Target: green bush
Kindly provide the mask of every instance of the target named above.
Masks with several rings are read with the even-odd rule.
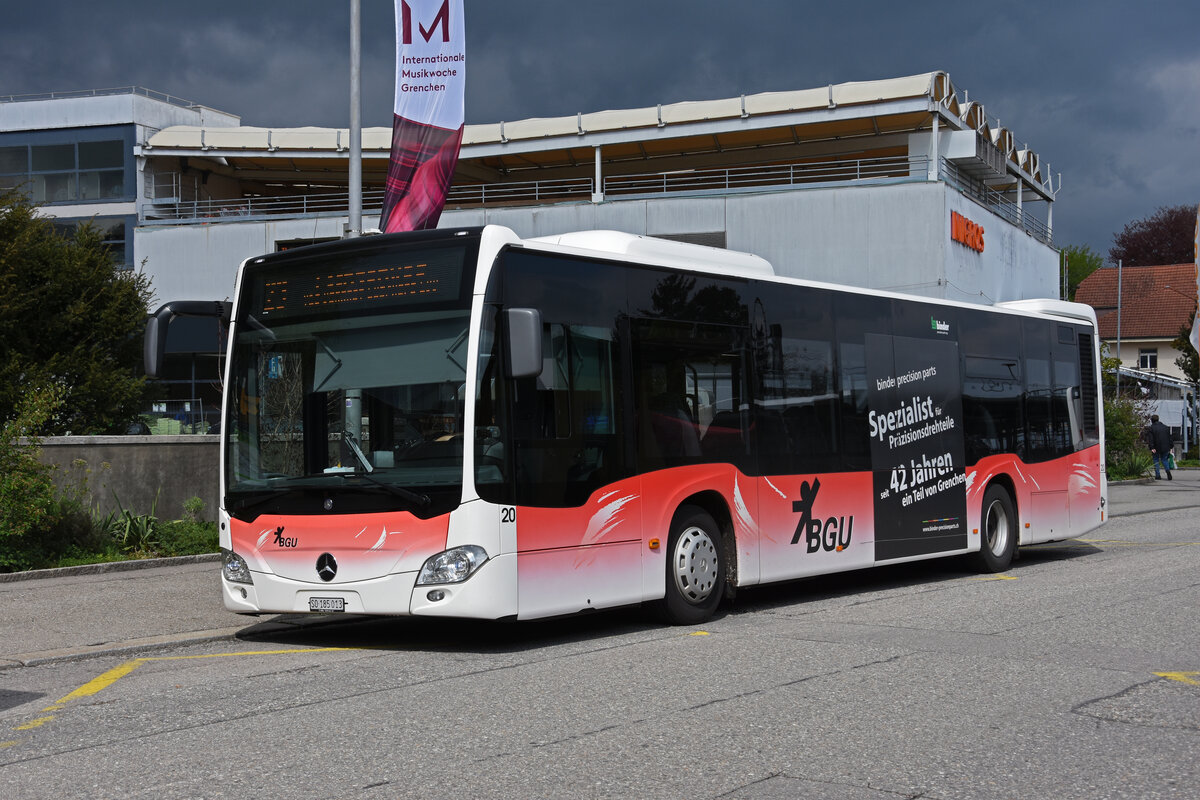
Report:
[[[218,532],[216,523],[183,519],[164,522],[159,529],[160,547],[164,554],[176,556],[205,554],[218,552],[219,546]]]
[[[183,506],[183,515],[180,520],[186,520],[194,522],[199,521],[204,508],[204,503],[201,498],[194,496],[184,501]]]
[[[1151,457],[1142,438],[1142,433],[1148,423],[1143,402],[1126,396],[1105,397],[1104,408],[1106,450],[1105,458],[1108,477],[1113,480],[1137,479],[1148,473],[1152,465]]]
[[[140,557],[148,557],[157,554],[159,521],[155,515],[158,501],[157,493],[148,514],[138,515],[123,507],[114,494],[119,510],[109,529],[109,534],[121,547],[124,552]]]
[[[39,461],[39,440],[32,434],[50,418],[61,404],[61,390],[33,390],[22,398],[16,409],[15,416],[0,428],[0,571],[28,570],[50,555],[69,547],[79,530],[79,522],[72,507],[64,505],[57,497],[52,477],[52,468]]]
[[[1112,480],[1131,480],[1143,477],[1149,473],[1153,465],[1151,453],[1144,449],[1136,449],[1119,455],[1115,460],[1109,461],[1107,471],[1108,477]]]

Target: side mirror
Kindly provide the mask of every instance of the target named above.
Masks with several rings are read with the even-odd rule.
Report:
[[[507,359],[508,375],[513,378],[534,377],[542,373],[542,326],[540,310],[528,308],[511,308],[504,311],[508,340]]]
[[[226,325],[230,322],[232,304],[224,301],[172,301],[161,306],[147,321],[144,342],[144,366],[147,377],[152,379],[161,376],[170,322],[177,316],[207,317],[216,318]]]

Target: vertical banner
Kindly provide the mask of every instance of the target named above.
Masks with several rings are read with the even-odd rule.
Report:
[[[967,544],[964,445],[958,351],[957,342],[866,334],[869,418],[875,497],[875,544],[878,561],[965,548]],[[948,330],[948,323],[930,319],[935,331],[940,324]]]
[[[436,227],[450,187],[459,152],[464,125],[465,55],[463,0],[395,0],[397,46],[393,138],[380,227],[385,233]]]
[[[1194,261],[1197,272],[1196,276],[1198,305],[1200,304],[1200,204],[1197,208],[1197,221],[1195,230],[1194,249]],[[1198,306],[1190,337],[1191,345],[1198,351],[1200,351],[1200,305]]]

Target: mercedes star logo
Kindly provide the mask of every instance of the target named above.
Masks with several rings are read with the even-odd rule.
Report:
[[[329,553],[322,553],[317,560],[316,565],[317,574],[322,580],[327,582],[332,580],[336,576],[337,570],[337,563],[333,555]]]

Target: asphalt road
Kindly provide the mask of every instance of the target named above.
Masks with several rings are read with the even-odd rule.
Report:
[[[664,628],[633,610],[527,624],[479,624],[372,618],[247,620],[219,610],[212,564],[0,584],[0,702],[0,791],[6,797],[462,797],[801,798],[1200,798],[1200,602],[1200,473],[1177,473],[1178,481],[1111,489],[1111,523],[1083,540],[1029,548],[1005,575],[981,577],[950,561],[895,567],[747,591],[704,627]]]

